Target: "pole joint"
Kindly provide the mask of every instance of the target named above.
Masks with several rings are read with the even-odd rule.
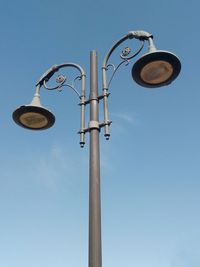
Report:
[[[99,130],[100,129],[99,122],[94,120],[91,120],[89,123],[89,128],[88,126],[89,131],[93,129],[95,129]]]

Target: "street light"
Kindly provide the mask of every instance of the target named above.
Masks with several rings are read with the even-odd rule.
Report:
[[[13,119],[19,125],[25,128],[33,130],[41,130],[49,128],[55,123],[55,117],[51,111],[42,106],[40,100],[40,89],[43,87],[48,90],[60,90],[65,86],[70,88],[79,96],[80,114],[80,146],[83,147],[85,143],[85,134],[89,131],[90,139],[89,174],[89,263],[89,267],[102,267],[101,230],[101,217],[100,184],[100,161],[99,138],[100,129],[104,127],[104,136],[109,140],[110,133],[109,128],[111,123],[108,112],[108,90],[111,82],[116,72],[122,64],[128,65],[131,60],[140,53],[143,48],[146,41],[148,42],[148,52],[136,61],[132,68],[132,77],[139,85],[150,88],[155,88],[170,84],[179,75],[181,68],[181,64],[177,56],[167,51],[157,50],[153,42],[153,35],[145,31],[130,31],[113,45],[106,55],[103,62],[102,69],[102,83],[103,91],[102,95],[98,95],[98,77],[97,54],[94,50],[90,52],[90,90],[89,99],[86,98],[85,81],[86,76],[82,67],[74,63],[66,63],[58,65],[54,65],[42,75],[36,85],[36,91],[32,101],[29,105],[25,105],[18,108],[13,112]],[[130,47],[125,47],[120,54],[121,61],[117,66],[109,63],[110,56],[116,48],[128,39],[138,40],[141,44],[138,50],[132,54]],[[70,68],[68,67],[77,69],[79,73],[75,78],[72,83],[67,82],[65,75],[59,75],[55,81],[59,84],[51,88],[47,83],[54,74],[64,68]],[[104,121],[101,123],[99,120],[99,100],[103,100]],[[85,127],[85,106],[90,105],[90,117],[88,127]],[[76,79],[81,81],[81,89],[77,90],[75,84]],[[107,70],[111,67],[113,71],[109,80],[107,78]]]

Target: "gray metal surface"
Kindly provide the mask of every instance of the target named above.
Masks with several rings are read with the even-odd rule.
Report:
[[[99,129],[94,127],[90,129],[90,143],[89,182],[89,263],[88,267],[102,267],[101,242],[101,218],[100,183],[100,162],[99,139]],[[94,122],[95,121],[99,123],[99,109],[98,104],[99,106],[98,95],[98,85],[97,62],[97,54],[95,51],[91,51],[90,56],[90,121]]]

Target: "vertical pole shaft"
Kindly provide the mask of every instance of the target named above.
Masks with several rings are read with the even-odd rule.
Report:
[[[97,55],[96,51],[91,51],[90,54],[90,120],[89,124],[90,132],[90,148],[89,171],[89,267],[102,267],[102,259],[101,236],[101,211],[100,188],[100,162],[99,139],[99,112],[98,89],[98,74],[97,59]]]

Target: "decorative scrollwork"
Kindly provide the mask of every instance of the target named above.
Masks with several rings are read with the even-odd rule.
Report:
[[[58,75],[60,76],[57,76],[56,81],[57,83],[61,84],[66,81],[66,76],[62,75]]]
[[[126,67],[130,62],[129,60],[125,59],[122,61],[116,66],[114,64],[110,64],[106,66],[108,67],[106,69],[107,71],[109,67],[112,67],[113,71],[111,75],[110,79],[108,83],[108,89],[109,87],[111,82],[116,72],[119,68],[121,65],[125,64]]]
[[[65,76],[61,74],[56,77],[56,83],[58,83],[58,85],[56,86],[51,86],[47,85],[47,82],[50,80],[44,80],[43,85],[45,89],[50,90],[58,90],[60,92],[62,91],[64,86],[71,88],[78,96],[80,99],[81,95],[76,88],[75,83],[76,80],[80,80],[83,78],[80,75],[76,77],[75,78],[71,83],[68,83],[66,82],[67,80],[66,76]]]
[[[138,50],[131,55],[130,56],[131,50],[131,48],[129,47],[125,47],[122,51],[120,55],[121,59],[128,60],[129,60],[133,58],[138,55],[143,48],[144,46],[144,42],[145,41],[141,40],[141,45]]]
[[[66,77],[62,75],[59,75],[58,77],[57,75],[56,82],[60,84],[56,86],[51,87],[53,86],[48,86],[47,83],[49,80],[44,80],[43,85],[45,89],[50,90],[57,90],[61,91],[63,89],[61,89],[64,85],[66,81]]]
[[[111,74],[110,79],[107,84],[108,89],[109,87],[111,82],[116,72],[119,68],[121,65],[125,64],[125,66],[127,66],[132,58],[133,58],[138,55],[143,48],[144,46],[144,40],[140,40],[141,45],[140,46],[137,51],[136,51],[132,53],[132,49],[129,47],[128,46],[123,49],[119,55],[122,61],[116,66],[114,64],[110,64],[110,63],[106,65],[105,70],[108,71],[109,67],[112,67],[112,71],[113,70]],[[112,51],[115,49],[110,50]]]
[[[122,57],[126,57],[130,54],[131,50],[131,48],[129,47],[125,47],[122,51],[121,55]]]

